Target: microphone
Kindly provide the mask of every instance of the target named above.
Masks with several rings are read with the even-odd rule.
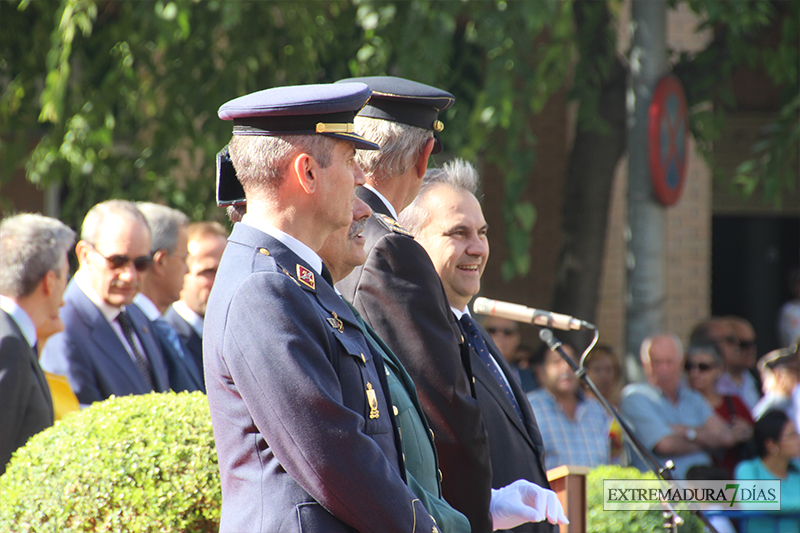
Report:
[[[475,300],[473,307],[474,312],[481,314],[500,317],[520,322],[532,324],[543,327],[548,327],[566,331],[585,329],[596,329],[594,325],[585,321],[570,316],[510,303],[480,297]]]

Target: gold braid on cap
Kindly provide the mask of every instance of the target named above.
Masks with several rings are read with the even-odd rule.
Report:
[[[353,123],[324,123],[320,122],[316,124],[316,133],[355,133],[355,128]]]

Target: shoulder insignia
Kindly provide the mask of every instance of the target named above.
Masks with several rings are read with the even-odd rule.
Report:
[[[310,270],[299,264],[297,264],[296,267],[297,278],[299,282],[300,282],[307,286],[313,290],[315,290],[315,279],[313,271]]]
[[[281,267],[281,269],[283,272],[285,274],[293,281],[299,286],[300,286],[300,284],[285,268]]]
[[[381,224],[388,229],[396,233],[408,236],[413,238],[413,234],[406,229],[401,225],[394,219],[384,214],[380,213],[374,213],[374,215]]]
[[[343,322],[337,316],[336,312],[332,312],[332,317],[326,318],[329,324],[340,333],[343,333]]]

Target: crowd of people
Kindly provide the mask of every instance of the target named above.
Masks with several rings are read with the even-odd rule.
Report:
[[[267,89],[222,105],[219,117],[233,122],[233,136],[227,149],[234,174],[217,177],[236,181],[243,193],[228,209],[234,225],[230,235],[218,222],[190,222],[186,214],[162,205],[111,200],[93,206],[77,234],[56,219],[30,214],[10,216],[0,223],[0,474],[17,448],[64,414],[114,396],[169,391],[207,392],[223,484],[222,531],[539,531],[551,531],[568,521],[548,482],[547,471],[560,465],[644,464],[624,444],[619,425],[580,382],[562,355],[544,345],[534,351],[523,345],[518,323],[498,317],[472,317],[467,304],[481,291],[481,279],[490,254],[488,230],[479,199],[480,179],[474,166],[460,158],[428,170],[429,156],[441,150],[439,113],[455,103],[447,91],[392,76],[343,80],[337,84]],[[659,333],[643,341],[640,355],[646,382],[624,386],[619,356],[611,346],[597,346],[584,359],[586,370],[602,396],[630,422],[637,436],[660,461],[672,460],[675,477],[684,478],[692,466],[716,467],[728,478],[774,478],[798,485],[800,369],[796,347],[775,350],[757,361],[754,329],[741,317],[712,317],[692,330],[686,350],[677,335]],[[68,254],[73,247],[79,267],[69,280]],[[564,344],[566,356],[579,360],[579,347]]]

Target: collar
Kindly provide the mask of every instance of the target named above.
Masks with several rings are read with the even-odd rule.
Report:
[[[314,269],[315,272],[321,276],[322,268],[322,261],[318,254],[305,244],[288,234],[271,225],[248,214],[245,214],[241,222],[260,231],[274,238],[280,242],[293,252]]]
[[[141,292],[136,295],[134,299],[134,303],[141,309],[150,321],[154,321],[159,318],[161,318],[161,314],[159,310],[155,304],[146,296]]]
[[[33,348],[37,341],[36,328],[32,320],[25,310],[21,307],[12,299],[6,296],[0,295],[0,309],[8,313],[17,325],[18,325],[30,347]]]
[[[204,322],[204,318],[191,309],[182,301],[178,300],[171,305],[174,311],[185,320],[200,337],[202,337]]]
[[[452,307],[449,307],[459,321],[464,314],[471,316],[469,312],[468,307],[466,307],[462,310],[460,310],[456,308],[451,306]]]
[[[393,218],[396,220],[398,219],[398,215],[395,209],[391,203],[376,189],[372,185],[366,184],[362,186],[374,193],[381,201],[386,207],[389,211]]]
[[[79,269],[74,276],[74,280],[83,293],[92,301],[109,323],[113,323],[121,310],[120,308],[112,306],[102,300],[86,278],[86,274]]]

